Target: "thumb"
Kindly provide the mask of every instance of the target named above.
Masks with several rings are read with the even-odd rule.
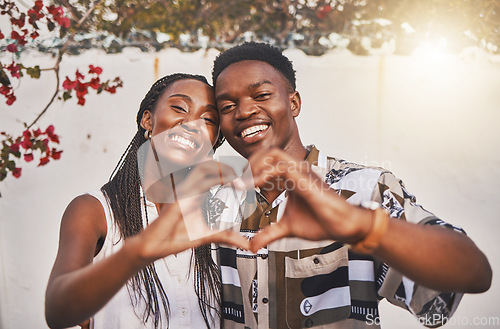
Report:
[[[79,324],[79,325],[81,328],[82,329],[89,329],[90,321],[90,319],[87,319],[87,320]]]
[[[286,226],[278,222],[267,227],[255,235],[250,242],[250,250],[255,253],[261,248],[278,239],[288,236],[290,232]]]
[[[248,239],[240,234],[239,232],[233,231],[230,229],[226,229],[228,230],[216,231],[214,229],[213,233],[199,240],[203,244],[214,243],[221,244],[230,245],[246,250],[250,250],[250,243]]]

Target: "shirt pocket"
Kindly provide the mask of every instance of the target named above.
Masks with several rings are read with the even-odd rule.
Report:
[[[338,249],[325,254],[317,254],[300,259],[285,257],[285,287],[286,309],[286,319],[288,327],[309,327],[330,324],[345,319],[350,316],[351,302],[348,273],[348,248],[344,246]]]

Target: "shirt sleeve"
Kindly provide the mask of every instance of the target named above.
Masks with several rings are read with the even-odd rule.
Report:
[[[438,327],[446,323],[455,311],[463,295],[462,293],[444,293],[427,288],[412,281],[385,264],[379,262],[376,266],[376,282],[379,296],[386,299],[393,304],[406,309],[416,316],[421,324],[431,328]],[[423,225],[439,225],[465,234],[464,230],[443,221],[416,203],[416,198],[407,191],[402,181],[398,179],[389,171],[381,174],[378,184],[373,193],[372,200],[380,203],[392,218],[396,218]]]

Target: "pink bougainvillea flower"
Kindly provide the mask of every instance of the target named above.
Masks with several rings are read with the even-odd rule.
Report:
[[[58,151],[54,149],[52,149],[51,157],[55,160],[59,160],[61,156],[61,153],[64,151]]]
[[[48,156],[46,156],[40,159],[40,164],[39,162],[38,166],[43,166],[47,164],[50,160]]]
[[[102,68],[97,66],[98,67],[92,66],[94,65],[89,65],[89,73],[94,73],[98,75],[100,75],[102,72]]]
[[[70,80],[66,75],[66,78],[62,85],[65,90],[70,90],[74,89],[77,85],[78,83],[79,82],[75,81]]]
[[[89,82],[89,86],[92,88],[97,90],[101,85],[100,83],[100,79],[98,78],[94,78]]]
[[[15,53],[19,50],[18,49],[16,44],[9,44],[7,47],[7,50],[10,52]]]
[[[10,151],[14,153],[19,152],[20,147],[20,143],[14,143],[9,146]]]
[[[33,154],[31,153],[26,153],[28,154],[24,154],[24,160],[27,162],[31,162],[34,158]]]
[[[13,171],[12,173],[15,178],[19,178],[21,175],[22,168],[16,167]]]
[[[8,105],[12,105],[16,100],[17,99],[16,96],[12,95],[11,95],[9,96],[8,97],[6,103]]]
[[[33,143],[28,139],[24,139],[20,144],[25,150],[31,149],[33,147]]]

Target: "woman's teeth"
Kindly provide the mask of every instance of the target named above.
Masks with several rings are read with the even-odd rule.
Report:
[[[252,135],[264,130],[268,128],[268,125],[257,125],[248,128],[243,131],[242,131],[241,135],[243,139],[244,138],[250,135]]]
[[[192,141],[188,139],[178,135],[175,135],[171,137],[171,140],[177,142],[181,144],[192,148],[193,149],[197,148],[196,147],[195,143]]]

